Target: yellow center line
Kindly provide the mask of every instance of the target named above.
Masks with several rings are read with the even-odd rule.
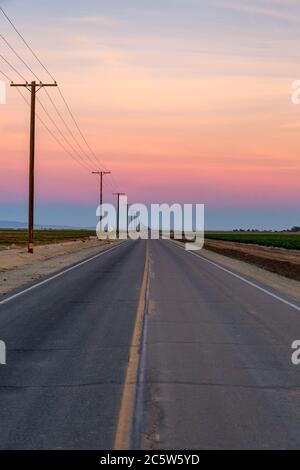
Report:
[[[121,402],[115,437],[114,450],[129,450],[132,428],[137,382],[138,369],[139,365],[139,350],[142,334],[145,307],[149,265],[149,247],[147,241],[146,248],[146,254],[143,278],[137,310],[135,324],[129,354],[129,360],[126,373],[122,395]]]

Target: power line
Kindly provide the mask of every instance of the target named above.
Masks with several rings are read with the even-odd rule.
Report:
[[[59,86],[58,90],[61,97],[80,135],[91,154],[95,160],[95,164],[102,166],[106,171],[107,169],[93,150],[85,137],[66,99]],[[31,47],[6,13],[1,6],[0,10],[3,14],[14,30],[31,53],[38,62],[54,82],[56,83],[55,79],[48,69],[42,62],[38,56]],[[2,35],[0,35],[7,44],[22,62],[39,81],[39,79],[37,76],[29,66],[23,60],[9,43],[5,39]],[[81,146],[81,151],[83,150]],[[90,161],[92,161],[90,158],[89,156]]]
[[[58,115],[62,121],[68,131],[80,149],[86,156],[91,162],[94,166],[94,163],[90,158],[83,150],[81,146],[78,142],[73,133],[62,116],[54,102],[51,97],[49,93],[46,89],[44,89],[50,101],[54,107]],[[25,66],[35,77],[36,79],[40,81],[39,77],[36,74],[28,65],[22,58],[9,42],[4,38],[2,34],[0,34],[0,36],[3,40],[16,56]],[[3,56],[1,56],[16,73],[26,82],[27,80],[18,72],[16,68],[9,63]],[[92,169],[87,166],[86,167],[89,171]],[[73,151],[78,152],[72,147]],[[48,112],[48,116],[49,118],[49,114]],[[81,158],[83,157],[78,157]]]
[[[90,171],[90,168],[86,166],[83,162],[77,159],[65,146],[57,137],[54,133],[44,121],[37,112],[37,117],[40,122],[52,137],[69,156],[86,170]],[[22,91],[18,88],[16,88],[17,91],[25,102],[30,108],[30,103],[28,99],[23,95]]]
[[[38,119],[55,140],[70,157],[90,172],[92,168],[88,166],[82,158],[77,152],[72,145],[67,139],[59,128],[50,114],[44,106],[40,99],[36,98],[45,113],[48,117],[66,143],[71,147],[74,152],[79,157],[75,157],[59,140],[47,125],[37,113],[37,117]],[[30,106],[29,99],[28,101],[19,88],[16,88],[17,91],[28,106]],[[1,55],[0,56],[21,78],[23,76]],[[13,84],[13,79],[0,69],[0,73],[9,81]]]
[[[48,111],[44,106],[40,99],[36,98],[45,113],[57,130],[66,143],[70,146],[72,150],[82,162],[85,168],[90,172],[93,168],[87,165],[84,160],[81,156],[67,139],[62,132]],[[5,63],[9,65],[16,74],[20,77],[26,82],[26,79],[20,73],[2,54],[0,54],[0,58],[2,58]],[[2,75],[11,82],[13,83],[13,80],[5,73],[1,71]],[[45,123],[41,120],[40,116],[37,116],[41,121],[44,126],[45,127],[46,127]],[[25,98],[23,94],[21,92],[21,97]],[[26,100],[27,104],[30,105],[28,100]],[[16,89],[20,92],[19,88]],[[58,141],[57,137],[55,141]],[[49,127],[47,130],[50,131]],[[69,150],[68,153],[70,154]],[[77,158],[76,161],[78,162]],[[65,147],[64,150],[66,150]]]
[[[51,96],[47,89],[44,90],[49,100],[56,112],[62,122],[72,138],[80,150],[88,159],[93,166],[94,169],[94,167],[95,163],[91,158],[85,151],[81,145],[78,141],[74,134],[67,123],[63,117],[61,113]]]
[[[119,188],[119,186],[116,180],[116,179],[112,173],[111,176],[111,177],[115,187],[118,188]]]
[[[29,180],[28,212],[28,253],[34,253],[34,203],[35,181],[35,130],[36,126],[35,124],[37,115],[36,114],[36,95],[39,90],[44,87],[49,87],[58,86],[54,83],[44,83],[40,82],[38,85],[34,80],[30,84],[27,82],[24,84],[19,84],[11,83],[11,86],[17,88],[23,87],[30,91],[30,97],[31,95],[30,104],[30,137]]]
[[[15,55],[23,64],[33,75],[39,82],[40,80],[39,78],[32,69],[22,58],[14,48],[5,38],[1,33],[0,36],[1,38],[9,48]]]
[[[9,66],[20,78],[26,82],[26,80],[20,72],[18,72],[18,71],[5,57],[1,54],[0,53],[0,57],[8,66],[9,64]]]
[[[0,9],[18,35],[39,63],[53,79],[53,83],[43,83],[34,71],[4,36],[0,33],[0,38],[32,75],[36,78],[39,83],[33,80],[29,83],[17,70],[14,66],[1,55],[2,60],[11,67],[13,71],[19,75],[24,83],[17,83],[11,82],[11,86],[17,88],[20,94],[30,108],[30,141],[29,164],[29,185],[28,228],[28,252],[33,254],[34,230],[34,194],[35,186],[34,182],[35,176],[35,141],[36,117],[60,146],[74,159],[74,156],[56,136],[36,112],[37,93],[41,88],[50,87],[57,87],[57,83],[48,70],[43,64],[6,14],[1,6]],[[38,100],[43,110],[50,121],[73,152],[78,155],[82,165],[87,168],[90,169],[80,154],[78,154],[74,147],[66,138],[48,111],[40,100]],[[75,142],[90,162],[94,165],[94,163],[88,154],[84,151],[54,102],[49,93],[45,90],[48,97],[60,119]],[[84,137],[82,132],[61,91],[60,95],[78,131],[87,145],[87,141]],[[30,90],[30,103],[19,90],[20,86]]]
[[[55,140],[72,159],[83,166],[86,170],[91,171],[93,168],[87,165],[83,158],[81,156],[67,139],[54,120],[39,98],[36,99],[45,113],[49,119],[61,136],[66,143],[66,144],[70,146],[75,155],[73,155],[59,140],[55,135],[38,114],[37,113],[37,117],[42,124]],[[13,83],[13,79],[0,69],[0,73],[8,80]],[[30,106],[29,102],[18,88],[16,88],[18,92],[22,97],[25,102]],[[17,70],[14,71],[18,73]]]
[[[0,73],[9,81],[12,82],[12,80],[6,73],[1,70],[0,69]]]
[[[0,7],[0,10],[3,14],[7,20],[21,39],[26,46],[30,51],[35,58],[42,67],[54,82],[56,81],[52,74],[49,71],[36,54],[27,42],[23,36],[19,31],[3,9],[4,8]]]
[[[80,128],[77,121],[74,116],[74,115],[71,110],[66,99],[63,94],[60,87],[58,85],[58,91],[73,121],[78,131],[86,145],[89,150],[95,159],[97,164],[99,164],[103,167],[106,172],[107,170],[107,169],[101,162],[101,161],[94,152],[90,145],[89,144]]]
[[[46,87],[53,87],[58,85],[53,83],[49,83],[41,82],[37,85],[36,81],[31,81],[31,83],[11,83],[10,87],[23,87],[30,91],[30,136],[29,165],[29,174],[28,197],[28,253],[33,254],[34,250],[33,246],[34,242],[34,205],[35,183],[35,153],[36,119],[36,97],[37,93],[41,88]]]
[[[88,166],[82,157],[77,151],[74,147],[69,141],[63,133],[46,108],[45,107],[42,102],[38,97],[37,100],[39,104],[49,119],[61,136],[66,143],[78,157],[85,165],[86,168],[90,171],[92,168]]]
[[[105,170],[107,170],[88,142],[78,123],[60,87],[57,86],[60,96],[70,115],[72,120],[75,125],[78,132],[95,161],[87,154],[83,148],[66,122],[46,88],[45,91],[57,114],[63,123],[72,138],[80,150],[88,159],[90,163],[84,161],[83,157],[79,157],[84,167],[90,170],[89,165],[100,165]],[[3,9],[4,8],[0,7],[1,12],[33,56],[42,67],[52,80],[56,83],[56,80],[49,70],[43,63],[23,36]],[[6,40],[2,34],[0,34],[1,38],[15,55],[29,71],[33,74],[36,79],[40,81],[39,78],[33,70],[18,53],[10,43]],[[113,175],[111,175],[113,185],[110,184],[112,188],[114,187],[118,189],[118,185]],[[51,122],[53,123],[54,121],[49,112],[43,107]],[[68,144],[78,156],[78,153],[71,143]],[[22,75],[14,68],[14,71],[20,76]],[[60,135],[63,135],[60,129],[59,131]],[[63,139],[68,142],[64,135]],[[71,154],[68,150],[67,154]],[[56,124],[56,129],[59,129]],[[60,141],[57,138],[55,140]],[[39,102],[41,104],[40,99]]]
[[[113,184],[112,181],[113,181],[112,178],[112,174],[110,174],[111,179],[108,179],[108,183],[113,192],[118,191],[119,187]]]
[[[65,146],[57,137],[53,132],[41,118],[39,115],[37,115],[38,119],[44,127],[58,144],[69,156],[86,170],[90,171],[90,168],[84,163],[80,160],[77,159]]]

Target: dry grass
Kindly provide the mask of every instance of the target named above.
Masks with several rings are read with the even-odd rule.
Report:
[[[96,235],[95,231],[91,230],[52,230],[35,230],[34,237],[34,244],[39,245],[57,243],[65,241],[87,240],[91,237]],[[27,243],[27,230],[19,229],[0,229],[0,246],[7,247],[14,245],[19,246],[25,246]]]

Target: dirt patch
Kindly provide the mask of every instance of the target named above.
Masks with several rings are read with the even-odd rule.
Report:
[[[87,241],[80,240],[35,246],[33,254],[29,254],[26,247],[15,247],[13,246],[0,251],[0,272],[4,272],[27,264],[31,265],[33,262],[50,259],[56,256],[62,255],[100,246],[100,245],[108,243],[96,239]]]
[[[265,247],[256,245],[252,245],[234,242],[209,240],[205,240],[205,249],[222,255],[229,256],[242,261],[253,264],[267,270],[295,280],[300,281],[300,250],[288,250],[283,248],[271,247]]]

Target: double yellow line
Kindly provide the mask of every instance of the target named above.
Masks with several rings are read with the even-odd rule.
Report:
[[[132,431],[133,419],[135,402],[137,383],[137,379],[139,363],[139,356],[140,344],[142,335],[144,318],[149,267],[149,247],[147,242],[146,249],[146,254],[143,278],[137,310],[135,324],[130,349],[129,358],[121,401],[121,405],[117,425],[114,446],[114,450],[129,450],[130,442]]]

